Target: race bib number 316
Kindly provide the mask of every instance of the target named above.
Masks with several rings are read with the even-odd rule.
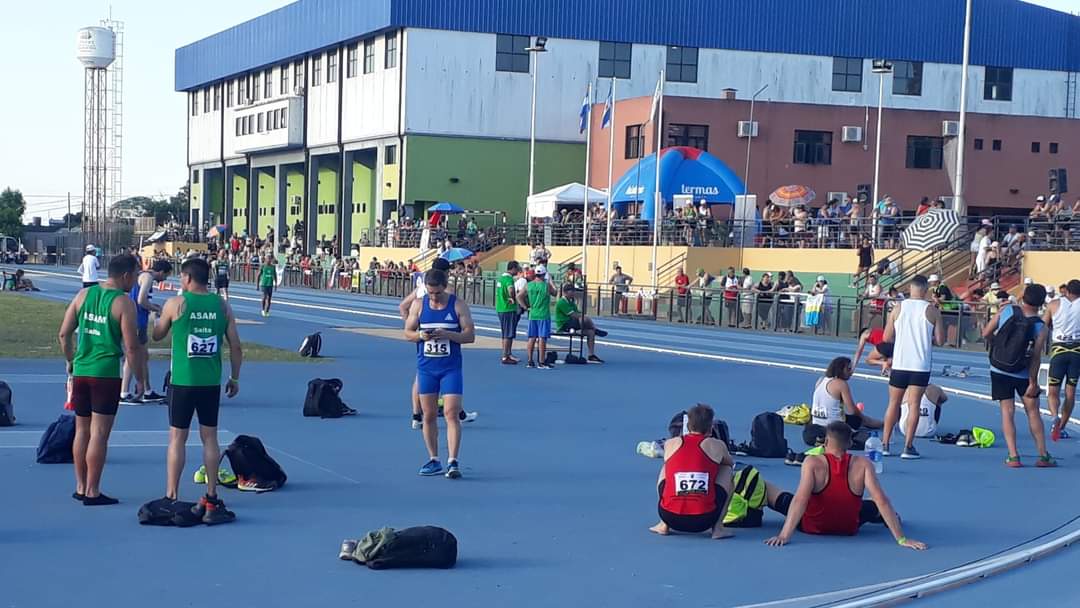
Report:
[[[450,344],[448,339],[432,339],[424,342],[424,348],[423,352],[425,357],[434,358],[450,357]]]
[[[702,495],[707,494],[710,481],[708,472],[677,472],[674,476],[676,487],[676,496],[683,496],[700,494]]]
[[[218,353],[218,345],[217,336],[210,336],[206,338],[201,338],[194,335],[189,335],[188,340],[188,354],[189,358],[195,358],[212,357]]]

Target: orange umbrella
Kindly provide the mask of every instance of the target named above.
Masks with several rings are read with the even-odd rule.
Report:
[[[815,199],[816,194],[812,189],[806,186],[798,185],[788,185],[776,189],[769,197],[772,202],[783,207],[795,207],[801,205],[807,205]]]

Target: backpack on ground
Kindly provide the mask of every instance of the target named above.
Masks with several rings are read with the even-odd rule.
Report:
[[[1038,317],[1025,317],[1020,307],[1014,305],[1012,315],[995,334],[991,342],[989,359],[992,366],[999,370],[1012,373],[1026,370],[1030,363],[1032,340],[1032,329],[1038,321]]]
[[[453,534],[443,528],[432,526],[421,526],[397,530],[386,528],[368,533],[365,537],[359,540],[352,559],[372,569],[415,568],[451,568],[456,564],[457,554],[457,541]]]
[[[710,436],[715,439],[722,441],[727,447],[732,453],[735,447],[734,443],[731,439],[729,428],[726,422],[722,420],[714,420]],[[687,411],[684,410],[674,415],[669,423],[668,431],[670,437],[679,437],[687,432]]]
[[[321,332],[316,332],[305,337],[298,350],[300,356],[305,357],[318,358],[320,354],[322,343]]]
[[[555,365],[558,360],[558,353],[553,351],[548,351],[545,356],[544,362],[549,365]]]
[[[139,508],[137,515],[140,524],[145,525],[186,527],[192,526],[202,523],[201,518],[197,517],[192,510],[196,505],[189,502],[175,501],[165,498],[159,498],[144,504]]]
[[[733,477],[733,491],[727,512],[724,518],[723,525],[729,527],[762,527],[763,511],[766,502],[766,492],[765,483],[757,469],[752,466],[748,466],[735,473]]]
[[[283,486],[287,479],[285,472],[275,460],[270,457],[261,441],[256,437],[245,435],[238,435],[228,447],[225,452],[230,462],[233,471],[242,486],[247,482],[254,482],[262,492],[277,489]]]
[[[784,434],[784,423],[783,418],[773,412],[765,412],[756,416],[753,420],[751,430],[751,440],[749,446],[749,455],[754,457],[771,458],[782,458],[786,456],[788,446]]]
[[[338,418],[347,415],[355,415],[356,411],[345,404],[340,397],[340,392],[344,386],[340,379],[317,379],[310,380],[303,407],[303,415],[307,417]]]
[[[42,464],[73,463],[73,445],[75,433],[75,416],[70,414],[61,414],[58,419],[49,425],[41,437],[37,451],[36,462]]]
[[[10,387],[6,382],[0,381],[0,427],[9,426],[14,426],[16,419],[14,413],[12,398],[12,392]]]
[[[564,363],[574,365],[583,365],[588,363],[587,359],[584,357],[576,355],[571,353],[567,353],[564,358]]]

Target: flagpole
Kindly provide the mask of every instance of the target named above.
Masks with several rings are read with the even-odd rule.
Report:
[[[612,223],[613,193],[613,169],[614,145],[616,129],[615,124],[615,87],[616,79],[612,77],[611,82],[610,99],[611,105],[610,109],[609,138],[608,190],[607,194],[606,221],[605,260],[600,279],[611,271],[610,252]]]
[[[590,175],[591,156],[592,110],[595,99],[591,82],[587,86],[588,111],[586,117],[586,152],[583,215],[582,256],[582,271],[585,282],[588,278],[588,261],[587,250],[588,246]]]
[[[652,270],[652,285],[654,289],[658,289],[658,274],[657,259],[658,243],[661,233],[660,229],[661,225],[663,208],[660,179],[660,155],[662,147],[663,129],[663,110],[665,73],[662,69],[660,73],[658,110],[656,118],[656,140],[653,225]]]

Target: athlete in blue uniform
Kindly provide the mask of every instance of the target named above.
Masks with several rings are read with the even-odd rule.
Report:
[[[163,401],[165,397],[153,391],[150,385],[150,378],[148,357],[149,323],[151,312],[160,313],[161,306],[152,302],[153,284],[163,282],[172,273],[172,264],[166,260],[156,260],[150,270],[140,274],[129,295],[134,302],[137,314],[137,327],[140,348],[143,352],[141,369],[132,370],[126,358],[124,363],[121,394],[121,402],[128,404],[138,404]],[[136,381],[136,389],[134,393],[128,392],[133,374]]]
[[[410,308],[405,327],[405,339],[417,343],[417,382],[423,417],[424,441],[429,453],[429,460],[420,470],[420,475],[433,476],[444,472],[438,457],[438,440],[437,411],[439,395],[443,395],[445,419],[447,427],[448,461],[445,473],[447,478],[456,479],[461,476],[457,456],[460,444],[461,424],[459,413],[462,409],[463,382],[461,345],[475,342],[475,328],[468,306],[454,295],[446,292],[448,282],[446,271],[430,270],[425,274],[424,281],[427,295],[414,301]]]

